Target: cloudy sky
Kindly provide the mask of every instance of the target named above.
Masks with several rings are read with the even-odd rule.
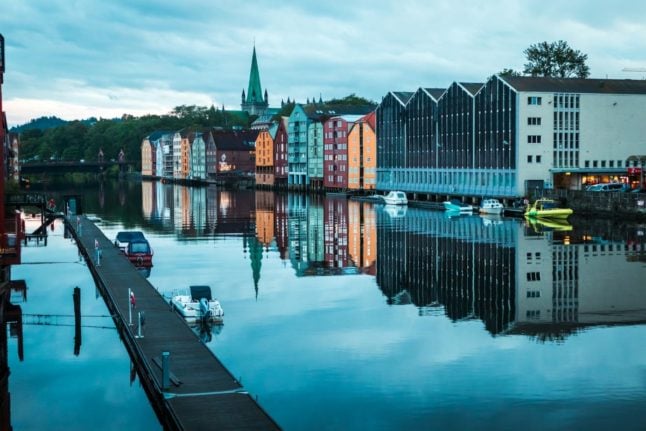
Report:
[[[36,117],[54,115],[67,119],[95,117],[111,118],[126,114],[167,113],[176,105],[212,105],[239,109],[242,88],[246,89],[254,40],[256,46],[263,89],[268,89],[270,106],[280,106],[281,99],[332,98],[355,94],[378,101],[390,90],[414,90],[420,87],[447,87],[452,81],[479,82],[506,67],[522,70],[524,62],[523,50],[535,42],[563,40],[587,55],[592,78],[644,79],[646,73],[623,72],[624,67],[646,68],[646,3],[641,1],[527,0],[472,1],[460,0],[351,0],[346,2],[241,0],[96,0],[0,0],[0,33],[4,34],[6,47],[6,70],[3,89],[4,106],[10,127]]]

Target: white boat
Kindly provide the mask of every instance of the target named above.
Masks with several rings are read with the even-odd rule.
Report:
[[[463,213],[473,213],[474,209],[473,206],[462,202],[457,199],[453,199],[449,201],[444,201],[443,204],[444,208],[448,211]]]
[[[197,286],[190,286],[188,290],[186,289],[182,292],[175,292],[170,300],[171,307],[187,320],[195,321],[196,320],[208,320],[218,322],[223,321],[224,312],[218,300],[212,297],[211,288],[205,285],[199,285]]]
[[[479,208],[479,212],[485,214],[494,214],[498,215],[501,214],[504,208],[502,204],[496,199],[484,199],[481,203]]]
[[[383,197],[385,204],[390,205],[407,205],[408,201],[405,193],[401,191],[391,191]]]

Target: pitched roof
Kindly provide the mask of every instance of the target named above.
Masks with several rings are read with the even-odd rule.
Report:
[[[255,45],[254,46],[253,51],[251,68],[249,77],[248,90],[246,97],[246,102],[251,103],[264,102],[264,97],[262,91],[259,72],[256,54]]]
[[[374,110],[374,106],[370,105],[338,105],[316,104],[308,104],[308,105],[303,106],[304,113],[312,120],[319,121],[324,121],[331,117],[353,115],[363,115]]]
[[[591,79],[573,78],[529,77],[507,77],[499,76],[500,79],[506,82],[513,88],[518,91],[537,92],[579,93],[631,94],[646,94],[646,80]]]
[[[444,88],[424,88],[424,89],[431,97],[437,101],[444,93],[447,90]]]
[[[259,132],[258,130],[237,130],[229,131],[213,129],[212,134],[216,147],[220,150],[249,151],[248,150],[255,147],[255,142]]]
[[[468,83],[460,82],[459,84],[467,90],[471,95],[475,95],[483,86],[485,84],[481,83]]]
[[[414,92],[393,91],[390,93],[397,98],[400,102],[401,104],[406,105],[412,96],[413,96]]]

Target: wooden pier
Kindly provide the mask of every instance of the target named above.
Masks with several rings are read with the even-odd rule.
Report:
[[[171,309],[169,304],[163,297],[136,269],[111,241],[86,216],[71,216],[65,219],[68,230],[75,239],[102,294],[134,363],[137,367],[140,378],[163,427],[170,430],[279,430],[279,426],[244,389],[240,384],[178,314]],[[145,323],[140,330],[137,317],[139,312],[145,313]],[[135,294],[136,307],[132,310],[129,299],[129,289]],[[168,358],[167,376],[162,376],[164,357]],[[101,250],[101,257],[97,263],[96,240]]]

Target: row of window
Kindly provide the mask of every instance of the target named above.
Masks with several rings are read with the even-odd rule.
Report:
[[[620,168],[625,167],[629,167],[629,162],[620,160],[613,160],[607,160],[609,161],[604,160],[598,161],[600,160],[593,160],[591,165],[591,160],[585,160],[583,165],[587,168],[597,168],[599,167],[604,168],[608,167],[609,168],[613,168],[615,167]]]

